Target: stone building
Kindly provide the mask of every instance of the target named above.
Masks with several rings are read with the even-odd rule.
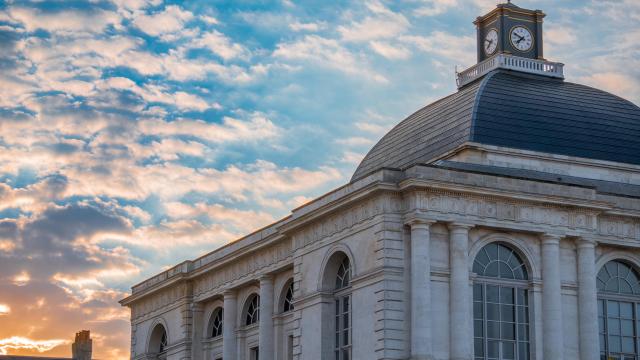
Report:
[[[142,359],[343,360],[398,359],[600,359],[637,359],[640,354],[640,108],[624,99],[594,88],[563,81],[563,65],[543,59],[542,12],[523,9],[507,2],[475,21],[478,33],[478,64],[458,74],[458,91],[415,112],[385,135],[369,152],[347,184],[292,211],[290,216],[195,260],[186,261],[133,287],[132,294],[120,303],[131,308],[131,359]]]

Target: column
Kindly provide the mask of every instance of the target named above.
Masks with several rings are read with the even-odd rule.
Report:
[[[202,343],[203,335],[202,333],[204,325],[203,312],[202,304],[198,302],[194,302],[191,306],[192,312],[192,327],[191,351],[192,349],[191,359],[203,359],[202,347]]]
[[[577,240],[578,256],[578,287],[579,333],[580,359],[587,360],[596,360],[600,358],[599,353],[599,340],[597,310],[597,294],[595,260],[595,240],[581,238]]]
[[[548,235],[546,234],[542,236],[542,265],[543,287],[542,295],[543,335],[543,349],[544,359],[551,359],[558,360],[563,358],[563,334],[561,286],[560,269],[559,263],[560,255],[559,245],[561,236],[555,235]]]
[[[274,297],[273,280],[271,276],[264,275],[260,279],[260,303],[259,326],[259,346],[260,360],[274,360],[274,335],[273,317]]]
[[[471,307],[472,299],[470,295],[468,255],[469,230],[473,225],[455,224],[449,224],[450,234],[450,337],[451,360],[468,360],[472,359],[472,347],[473,339],[469,337],[472,333],[469,329],[469,320],[471,316]]]
[[[432,354],[431,317],[430,319],[431,303],[431,291],[430,280],[431,276],[430,263],[430,225],[434,222],[422,219],[414,218],[409,223],[411,230],[411,256],[410,260],[411,264],[411,360],[426,360],[431,359]]]
[[[236,337],[237,302],[236,292],[228,290],[223,293],[224,298],[223,311],[223,359],[236,359],[237,344]]]

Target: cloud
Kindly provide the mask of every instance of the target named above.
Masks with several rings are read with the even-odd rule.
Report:
[[[440,15],[446,12],[450,9],[455,7],[459,5],[457,0],[423,0],[423,4],[414,11],[415,16],[435,16]]]
[[[406,59],[411,56],[411,52],[407,49],[403,47],[397,47],[390,44],[386,42],[378,41],[370,41],[370,47],[377,53],[388,59]]]
[[[389,38],[397,36],[405,32],[409,28],[410,24],[407,18],[403,15],[392,11],[385,7],[382,3],[376,1],[374,2],[368,2],[366,5],[372,16],[367,16],[361,21],[355,21],[347,26],[339,26],[338,31],[344,40],[349,41],[355,41],[355,42]]]
[[[99,9],[90,9],[86,11],[74,10],[63,10],[54,12],[50,12],[26,7],[9,7],[8,12],[10,17],[24,26],[26,30],[31,32],[36,30],[41,29],[51,32],[61,32],[71,35],[78,32],[90,32],[95,33],[100,32],[109,26],[119,26],[121,19],[118,14],[110,11]]]
[[[314,22],[304,23],[296,21],[289,24],[289,28],[294,31],[298,32],[300,31],[317,32],[317,31],[325,29],[327,26],[326,22]]]
[[[113,77],[100,82],[98,86],[100,86],[104,89],[113,89],[130,91],[139,96],[143,100],[149,103],[160,103],[169,104],[174,106],[181,110],[190,110],[203,111],[210,108],[221,109],[221,104],[214,102],[209,103],[199,96],[181,91],[175,91],[171,92],[167,86],[150,84],[146,84],[142,86],[138,85],[130,79],[121,77]]]
[[[144,32],[152,36],[158,36],[183,30],[184,24],[194,18],[192,13],[183,9],[176,5],[168,5],[163,11],[150,14],[145,14],[137,16],[133,21],[134,25]]]
[[[249,51],[241,45],[233,42],[225,35],[215,30],[212,30],[201,35],[189,43],[187,47],[196,48],[206,48],[226,60],[228,60],[240,57],[248,57]]]
[[[156,119],[144,120],[140,122],[140,128],[143,133],[148,135],[171,136],[176,136],[185,135],[197,137],[214,143],[233,142],[266,140],[275,138],[280,134],[281,130],[270,120],[260,113],[252,113],[247,121],[230,117],[224,117],[222,124],[210,123],[200,120],[181,119],[173,121],[167,121]]]
[[[306,35],[300,40],[288,43],[282,43],[278,44],[276,49],[273,53],[274,57],[290,60],[305,61],[310,61],[318,65],[347,73],[364,77],[377,82],[386,83],[387,79],[383,76],[366,67],[365,60],[357,57],[344,47],[336,40],[324,38],[316,35]]]
[[[70,343],[65,340],[56,339],[50,340],[34,340],[23,337],[13,336],[9,338],[0,339],[0,355],[6,355],[12,350],[34,350],[40,353],[48,351],[60,345]]]
[[[8,305],[4,304],[0,304],[0,316],[6,315],[10,314],[11,310],[11,309]]]
[[[455,61],[465,66],[469,66],[475,63],[475,45],[476,39],[471,36],[460,36],[440,31],[435,31],[427,36],[411,35],[401,36],[400,41],[413,46],[417,49],[426,53],[446,58],[451,61]]]

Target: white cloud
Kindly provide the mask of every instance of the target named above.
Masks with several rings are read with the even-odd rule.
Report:
[[[210,103],[206,101],[199,96],[181,91],[170,92],[166,86],[146,84],[141,87],[129,79],[121,77],[113,77],[105,80],[98,85],[104,89],[109,88],[123,90],[128,90],[138,95],[147,102],[158,102],[173,105],[182,110],[192,110],[203,111],[210,108],[220,109],[221,105],[217,103]]]
[[[304,23],[296,21],[289,24],[289,28],[292,30],[297,32],[302,31],[315,32],[326,28],[327,26],[326,22],[314,22]]]
[[[246,57],[248,50],[238,43],[234,43],[227,37],[223,34],[215,30],[203,34],[189,43],[187,47],[196,48],[207,48],[224,59],[224,60],[228,60],[239,57]]]
[[[110,25],[118,26],[121,20],[120,16],[116,13],[109,11],[99,9],[85,12],[74,10],[67,10],[56,12],[46,12],[36,9],[20,7],[10,7],[8,11],[11,18],[23,24],[27,31],[33,31],[40,29],[52,32],[63,32],[69,34],[80,32],[91,32],[95,33],[100,32]]]
[[[411,56],[411,52],[404,47],[400,46],[393,46],[387,42],[379,41],[371,41],[369,45],[375,52],[381,55],[386,58],[391,59],[406,59]]]
[[[367,7],[374,15],[368,16],[359,22],[354,22],[347,26],[339,26],[338,30],[345,41],[367,41],[376,39],[389,38],[397,36],[405,32],[409,28],[410,24],[404,15],[394,12],[385,7],[381,2],[368,2]]]
[[[344,47],[336,40],[324,38],[316,35],[306,35],[303,39],[289,43],[282,43],[278,44],[273,56],[291,60],[302,60],[311,61],[319,65],[341,71],[350,74],[362,76],[378,82],[388,82],[385,77],[375,72],[367,67],[365,59],[357,57]]]
[[[457,0],[422,0],[423,4],[414,11],[416,16],[434,16],[442,14],[446,12],[450,9],[459,5]]]
[[[454,62],[467,66],[469,66],[475,63],[475,45],[476,39],[471,36],[459,36],[440,31],[436,31],[427,36],[409,35],[400,37],[401,41],[414,46],[418,49],[427,53],[444,57]]]
[[[133,24],[141,30],[150,35],[154,36],[158,36],[169,33],[177,32],[183,30],[184,24],[194,17],[192,13],[183,9],[176,5],[168,5],[163,11],[147,15],[147,14],[137,16],[133,21]]]
[[[12,336],[14,337],[0,339],[0,355],[7,355],[9,351],[18,350],[30,350],[40,352],[40,353],[48,351],[58,346],[69,343],[69,341],[65,340],[56,339],[52,340],[34,340],[24,337]]]

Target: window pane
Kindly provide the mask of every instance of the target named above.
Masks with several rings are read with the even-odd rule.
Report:
[[[607,301],[607,312],[608,316],[619,317],[619,303],[616,301]]]
[[[511,322],[515,322],[514,313],[514,306],[510,305],[502,305],[501,308],[501,316],[502,316],[501,320],[504,321]]]
[[[487,321],[487,337],[490,338],[495,339],[499,339],[500,337],[500,323],[496,321]]]
[[[500,319],[499,310],[499,305],[497,304],[488,304],[486,305],[487,309],[487,319],[490,320],[498,320]]]
[[[620,352],[621,350],[621,340],[619,336],[609,336],[608,339],[609,351],[612,352]]]
[[[620,335],[620,321],[617,319],[609,318],[608,321],[608,326],[609,334],[612,335]]]
[[[514,275],[512,270],[511,269],[507,264],[503,262],[499,262],[499,266],[500,276],[501,278],[510,279],[514,279]]]
[[[483,288],[482,284],[474,284],[473,291],[473,297],[474,301],[482,301],[482,292]]]
[[[631,320],[622,320],[621,323],[622,328],[621,329],[622,335],[627,336],[634,336],[633,321]]]
[[[474,320],[474,336],[477,337],[483,337],[483,321],[481,320]]]
[[[487,285],[486,288],[486,294],[487,302],[499,303],[499,287],[491,285]]]
[[[623,337],[622,340],[622,352],[629,353],[633,353],[635,352],[634,345],[634,341],[633,337]]]
[[[497,358],[499,355],[499,341],[488,341],[487,348],[487,355],[492,358]]]
[[[514,289],[510,288],[502,287],[500,292],[501,302],[501,303],[506,304],[513,304],[514,302],[514,298],[513,293]]]
[[[511,360],[515,359],[515,343],[509,342],[503,342],[502,345],[502,351],[503,359],[507,360]]]
[[[474,353],[477,358],[479,356],[482,357],[484,356],[484,346],[483,339],[474,339]]]
[[[620,317],[623,318],[631,319],[633,316],[633,308],[631,303],[624,302],[620,302]]]
[[[482,319],[483,317],[483,303],[481,302],[474,302],[473,306],[474,319]]]
[[[502,339],[511,340],[515,340],[515,324],[511,323],[502,323],[501,327],[502,329]]]
[[[499,271],[499,266],[500,262],[494,261],[487,266],[485,270],[484,276],[493,277],[499,277],[500,272]]]

